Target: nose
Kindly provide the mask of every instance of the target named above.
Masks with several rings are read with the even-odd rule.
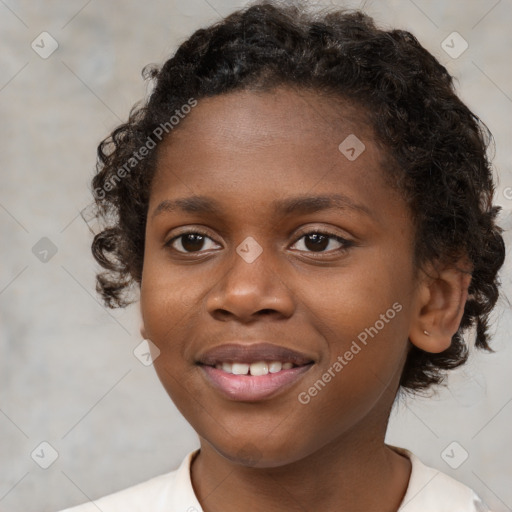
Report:
[[[216,319],[221,321],[236,320],[242,323],[249,323],[260,320],[265,317],[276,319],[290,318],[295,308],[295,302],[293,292],[280,276],[276,264],[271,261],[272,257],[269,250],[265,250],[255,261],[249,262],[243,259],[239,254],[235,253],[232,260],[228,261],[222,277],[206,296],[206,306],[209,313]]]

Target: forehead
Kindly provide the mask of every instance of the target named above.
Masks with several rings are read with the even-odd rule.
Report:
[[[297,174],[308,175],[307,181],[317,180],[319,175],[339,164],[360,173],[368,173],[370,167],[378,168],[379,174],[384,155],[370,125],[367,113],[363,108],[337,96],[322,94],[316,90],[282,87],[268,91],[238,91],[200,99],[197,106],[173,130],[158,148],[157,171],[153,181],[153,191],[163,180],[170,185],[170,180],[186,169],[185,181],[190,181],[200,177],[204,179],[221,179],[221,172],[227,172],[230,179],[236,181],[243,169],[263,176],[268,172],[274,181],[287,177],[296,178]],[[343,154],[347,141],[363,141],[364,155],[358,162],[349,162]],[[245,179],[249,178],[246,171]]]
[[[310,143],[339,139],[345,133],[358,132],[361,137],[374,137],[364,109],[338,96],[323,94],[313,89],[299,89],[282,86],[268,91],[260,91],[246,90],[200,99],[198,105],[172,135],[172,139],[178,143],[191,136],[192,128],[194,139],[201,139],[205,142],[214,139],[218,142],[229,136],[229,143],[243,144],[250,141],[250,145],[271,145],[272,141],[301,139]]]

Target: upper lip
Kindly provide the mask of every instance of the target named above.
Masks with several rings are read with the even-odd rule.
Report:
[[[248,363],[247,364],[259,361],[273,361],[290,362],[296,365],[304,365],[313,362],[313,358],[292,349],[281,346],[268,343],[242,344],[237,342],[231,342],[210,349],[203,353],[197,358],[197,362],[204,365],[211,366],[224,362]]]

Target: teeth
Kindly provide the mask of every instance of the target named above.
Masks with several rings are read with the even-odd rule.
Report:
[[[220,369],[227,373],[238,375],[242,375],[261,376],[266,375],[269,373],[276,373],[282,370],[290,369],[294,367],[293,363],[289,362],[271,361],[272,362],[258,361],[250,364],[244,363],[236,363],[224,362],[215,364],[215,368]]]
[[[232,366],[232,373],[236,375],[245,375],[248,373],[249,369],[249,364],[243,363],[233,363]]]
[[[256,362],[251,364],[250,367],[250,374],[254,376],[259,376],[268,374],[269,372],[268,364],[266,362],[262,361],[260,362]]]
[[[274,361],[270,363],[268,369],[270,373],[276,373],[282,370],[282,363],[279,361]]]

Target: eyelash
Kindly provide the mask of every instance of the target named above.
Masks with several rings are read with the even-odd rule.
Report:
[[[354,245],[353,242],[333,233],[319,229],[313,229],[313,230],[302,233],[299,237],[295,239],[294,245],[300,240],[309,235],[316,234],[322,235],[335,240],[341,244],[340,248],[328,251],[299,251],[302,252],[307,252],[313,254],[329,254],[335,252],[341,253],[344,252]],[[201,255],[203,251],[193,251],[189,252],[183,251],[179,251],[172,247],[172,244],[177,240],[187,235],[192,234],[199,235],[214,241],[206,232],[197,229],[195,230],[186,231],[174,237],[164,244],[164,246],[169,248],[180,254],[195,255],[193,254]]]

